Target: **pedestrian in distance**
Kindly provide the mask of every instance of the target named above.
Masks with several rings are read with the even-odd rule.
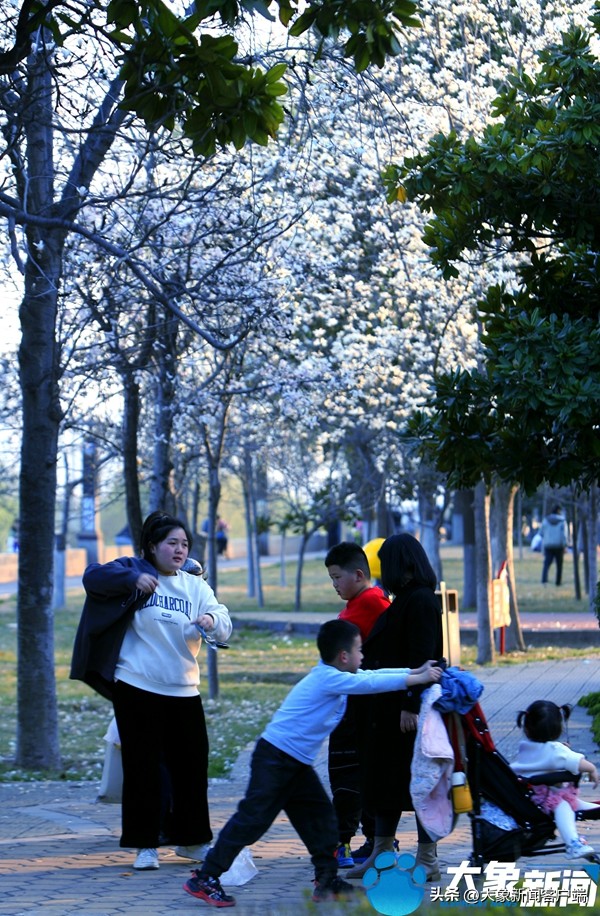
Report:
[[[215,536],[217,552],[217,555],[227,559],[229,558],[228,550],[229,538],[229,526],[227,522],[218,515],[216,522],[216,529]]]
[[[556,504],[548,515],[543,519],[540,532],[544,557],[541,582],[546,585],[550,568],[553,562],[556,567],[556,586],[561,586],[564,553],[568,543],[568,529],[566,519],[562,513],[560,505]]]
[[[598,769],[581,753],[576,752],[559,740],[572,709],[567,704],[559,707],[551,701],[539,700],[534,702],[524,711],[520,711],[517,717],[517,727],[523,728],[524,736],[519,745],[517,755],[510,765],[517,774],[526,778],[556,771],[567,771],[572,774],[587,773],[596,788],[599,781]],[[576,827],[576,812],[596,810],[600,818],[600,805],[587,802],[579,798],[577,789],[573,783],[564,783],[557,785],[533,785],[531,795],[532,801],[553,818],[566,848],[566,854],[569,859],[594,857],[595,850],[578,835]]]
[[[193,541],[184,521],[156,511],[145,520],[141,538],[141,557],[121,557],[107,564],[92,563],[82,575],[86,598],[74,646],[71,677],[82,680],[112,701],[121,744],[123,774],[121,846],[138,849],[133,868],[143,870],[159,868],[158,846],[174,845],[178,855],[200,862],[213,836],[209,819],[208,794],[208,736],[199,685],[198,655],[203,639],[215,648],[229,638],[233,629],[227,608],[219,602],[203,577],[182,571]]]
[[[374,822],[363,808],[354,706],[354,697],[348,697],[346,712],[342,720],[330,735],[328,750],[328,771],[333,803],[338,821],[339,834],[336,855],[339,868],[350,868],[366,859],[373,850]],[[390,605],[389,599],[381,589],[372,585],[368,558],[362,547],[355,542],[344,541],[334,546],[328,551],[324,562],[335,591],[346,604],[338,617],[358,625],[363,641],[367,638],[375,621]],[[361,847],[353,854],[350,842],[356,834],[361,823],[365,839]]]
[[[337,822],[332,803],[313,767],[322,743],[343,717],[347,696],[402,689],[408,686],[439,681],[443,672],[431,660],[414,671],[407,669],[359,670],[362,659],[361,638],[359,628],[347,620],[329,620],[321,626],[317,638],[320,659],[317,665],[292,689],[258,740],[252,756],[249,780],[245,795],[236,811],[222,829],[201,866],[184,885],[186,892],[214,907],[232,907],[236,900],[224,891],[219,879],[230,867],[243,848],[252,845],[266,833],[279,813],[283,810],[310,853],[315,875],[312,899],[315,903],[343,899],[352,894],[353,886],[338,877],[335,853],[338,835]]]

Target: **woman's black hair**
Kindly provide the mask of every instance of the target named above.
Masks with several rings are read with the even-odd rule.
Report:
[[[385,590],[395,595],[409,582],[435,590],[437,578],[425,551],[419,541],[408,533],[401,533],[387,538],[379,549],[378,556],[381,562],[381,582]]]
[[[559,706],[550,701],[540,700],[534,702],[525,710],[521,710],[517,716],[517,726],[523,729],[529,740],[541,743],[558,740],[562,734],[564,722],[568,721],[571,711],[571,706],[567,704]]]
[[[150,514],[144,521],[140,541],[140,549],[142,557],[150,560],[151,556],[150,546],[158,544],[167,538],[170,532],[176,528],[180,528],[184,530],[188,543],[188,550],[192,549],[192,536],[184,521],[158,510]]]

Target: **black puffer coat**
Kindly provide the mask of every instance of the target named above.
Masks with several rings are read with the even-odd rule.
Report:
[[[410,771],[416,731],[405,733],[400,732],[400,714],[404,710],[418,714],[423,686],[400,691],[373,695],[359,698],[359,747],[366,805],[374,814],[379,810],[414,810],[409,792]],[[441,604],[433,589],[409,583],[395,598],[388,609],[378,619],[363,646],[364,657],[362,668],[371,670],[393,667],[417,668],[429,659],[437,660],[442,656],[443,646]]]

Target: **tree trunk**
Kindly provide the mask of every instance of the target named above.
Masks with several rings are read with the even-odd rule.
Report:
[[[589,488],[588,499],[588,530],[587,534],[588,552],[588,582],[587,580],[588,591],[589,607],[592,613],[595,613],[595,602],[597,589],[598,573],[598,486],[594,484]]]
[[[69,465],[66,456],[64,462],[65,483],[60,525],[60,529],[55,538],[54,563],[54,575],[52,605],[53,611],[64,607],[66,598],[65,578],[66,574],[66,553],[68,524],[72,487],[69,477]]]
[[[573,567],[573,575],[575,599],[580,602],[582,596],[579,559],[580,557],[580,542],[581,518],[579,508],[579,502],[573,484],[571,490],[571,501],[573,508],[573,528],[572,545]]]
[[[262,582],[262,573],[260,560],[261,554],[261,545],[264,541],[261,530],[262,519],[259,514],[257,506],[256,493],[254,475],[251,476],[252,485],[250,493],[253,529],[254,535],[254,547],[256,586],[257,607],[264,608],[264,598]]]
[[[492,509],[490,519],[491,542],[492,546],[492,567],[493,577],[497,576],[503,564],[506,564],[506,573],[510,599],[510,623],[506,631],[506,648],[510,651],[525,651],[526,648],[522,632],[518,608],[517,594],[515,577],[513,539],[515,498],[519,489],[518,485],[496,482],[493,491]]]
[[[66,555],[69,517],[70,513],[71,498],[75,487],[81,481],[71,482],[69,472],[69,464],[65,455],[64,462],[64,470],[65,476],[64,495],[61,516],[60,529],[56,536],[55,543],[54,566],[53,609],[65,608],[66,598]]]
[[[314,531],[314,529],[309,532],[302,533],[302,535],[298,557],[295,594],[294,609],[296,611],[300,611],[302,604],[302,578],[304,559],[306,548],[309,540]]]
[[[207,533],[208,538],[207,542],[208,556],[207,564],[208,572],[208,580],[212,588],[216,593],[218,586],[217,553],[215,535],[218,510],[221,494],[221,487],[218,468],[209,462],[209,472],[208,477],[209,481],[208,502],[208,523],[209,529]]]
[[[171,459],[171,447],[177,379],[177,344],[178,318],[165,316],[160,323],[155,350],[157,368],[154,419],[154,433],[153,465],[150,486],[149,509],[153,511],[161,509],[172,515],[179,515],[172,479],[173,466]]]
[[[523,521],[522,498],[522,488],[519,486],[517,490],[517,494],[515,500],[515,513],[517,521],[517,544],[519,552],[519,559],[523,559]]]
[[[252,455],[249,449],[244,449],[244,470],[242,478],[246,525],[246,536],[248,565],[247,582],[247,597],[257,597],[257,607],[264,607],[264,598],[262,584],[260,560],[261,552],[261,542],[260,519],[257,507],[256,490],[256,483]]]
[[[20,538],[17,609],[18,621],[17,722],[17,765],[29,769],[47,769],[60,767],[54,657],[54,638],[52,604],[57,458],[58,439],[61,416],[58,387],[59,365],[55,333],[64,236],[56,232],[43,232],[27,227],[28,251],[20,316],[22,334],[19,357],[23,425],[21,449],[20,494]],[[28,104],[24,113],[28,152],[27,209],[32,214],[47,213],[54,198],[53,180],[52,81],[44,53],[32,54],[28,64]]]
[[[480,482],[474,489],[475,542],[477,577],[477,619],[478,623],[477,646],[477,664],[484,664],[494,660],[493,633],[490,618],[490,599],[491,561],[489,541],[489,511],[490,499],[484,483]]]
[[[421,543],[435,572],[438,583],[444,580],[440,548],[440,535],[441,513],[436,503],[437,483],[431,479],[431,474],[419,479],[418,496],[420,527],[420,537]]]
[[[372,445],[373,431],[359,423],[344,432],[343,449],[352,490],[355,495],[364,529],[364,543],[377,536],[387,536],[393,532],[389,528],[388,511],[385,499],[385,472],[379,468]]]
[[[583,559],[583,583],[585,593],[589,595],[588,587],[589,581],[589,555],[590,551],[589,544],[589,515],[590,507],[589,492],[579,498],[579,513],[580,523],[579,527],[580,537],[580,552]]]
[[[463,543],[463,592],[461,604],[465,608],[475,608],[477,604],[477,585],[475,548],[474,490],[462,490],[455,493],[455,507],[452,537],[453,543]]]
[[[242,484],[246,533],[247,569],[247,597],[252,598],[256,596],[256,584],[253,527],[250,490],[251,483],[250,480],[250,458],[246,453],[244,456],[244,471],[242,477]]]
[[[217,512],[221,494],[221,488],[218,467],[211,466],[209,472],[209,487],[208,510],[209,528],[207,545],[208,549],[208,580],[216,596],[218,587],[217,566],[217,556],[215,536]],[[210,650],[206,652],[207,666],[207,676],[209,691],[209,698],[214,699],[219,695],[217,652]]]
[[[17,765],[31,769],[52,769],[60,764],[57,707],[54,668],[54,643],[52,601],[57,449],[61,411],[58,386],[61,370],[56,338],[58,300],[68,222],[79,210],[82,189],[88,189],[127,112],[117,107],[124,83],[117,79],[112,83],[94,118],[93,126],[80,144],[58,206],[54,199],[53,97],[54,78],[50,57],[55,54],[53,43],[38,42],[27,63],[26,89],[20,101],[26,147],[26,172],[19,175],[16,186],[26,195],[19,207],[32,217],[53,215],[65,221],[61,228],[39,230],[26,222],[28,256],[25,263],[24,294],[20,309],[21,335],[19,362],[22,402],[22,430],[20,483],[20,538],[17,610],[18,622],[17,717]],[[12,158],[17,174],[22,167],[21,160]]]
[[[281,528],[280,555],[280,569],[279,584],[281,588],[287,588],[287,578],[286,571],[287,573],[286,560],[286,548],[285,544],[286,536],[286,528]]]
[[[253,484],[252,488],[254,509],[255,526],[258,539],[258,578],[261,579],[260,566],[260,556],[269,556],[269,535],[270,525],[268,500],[269,496],[269,489],[267,468],[265,462],[254,454],[252,464],[252,478]]]
[[[377,519],[375,531],[369,531],[368,540],[378,537],[386,538],[390,536],[394,533],[394,527],[385,492],[382,492],[377,503]]]
[[[191,555],[193,559],[197,559],[201,564],[204,569],[206,565],[206,533],[203,529],[200,519],[201,487],[198,479],[199,475],[197,467],[194,472],[194,481],[190,488],[191,495],[189,499],[191,506],[189,513],[191,529],[194,540],[193,550]]]
[[[134,373],[121,374],[123,389],[124,407],[122,427],[123,466],[125,490],[126,512],[131,539],[135,554],[139,553],[141,546],[141,536],[143,521],[139,484],[138,467],[138,442],[140,407],[139,398],[139,386],[135,380]]]

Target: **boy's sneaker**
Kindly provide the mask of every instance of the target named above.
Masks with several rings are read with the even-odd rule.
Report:
[[[566,854],[569,859],[573,859],[583,857],[585,858],[594,856],[595,852],[594,848],[586,843],[584,843],[579,837],[566,844]]]
[[[347,899],[353,896],[354,890],[354,886],[348,882],[336,876],[323,882],[315,881],[315,885],[312,897],[312,901],[316,903]]]
[[[355,862],[349,843],[340,843],[334,854],[337,861],[338,868],[350,868],[354,866]]]
[[[230,907],[235,906],[235,898],[225,893],[218,878],[206,876],[202,876],[200,871],[196,869],[192,872],[192,876],[183,886],[184,890],[191,895],[195,897],[203,900],[210,905],[217,907]]]
[[[158,854],[156,848],[143,848],[138,850],[138,854],[132,867],[137,870],[151,870],[159,868]]]

